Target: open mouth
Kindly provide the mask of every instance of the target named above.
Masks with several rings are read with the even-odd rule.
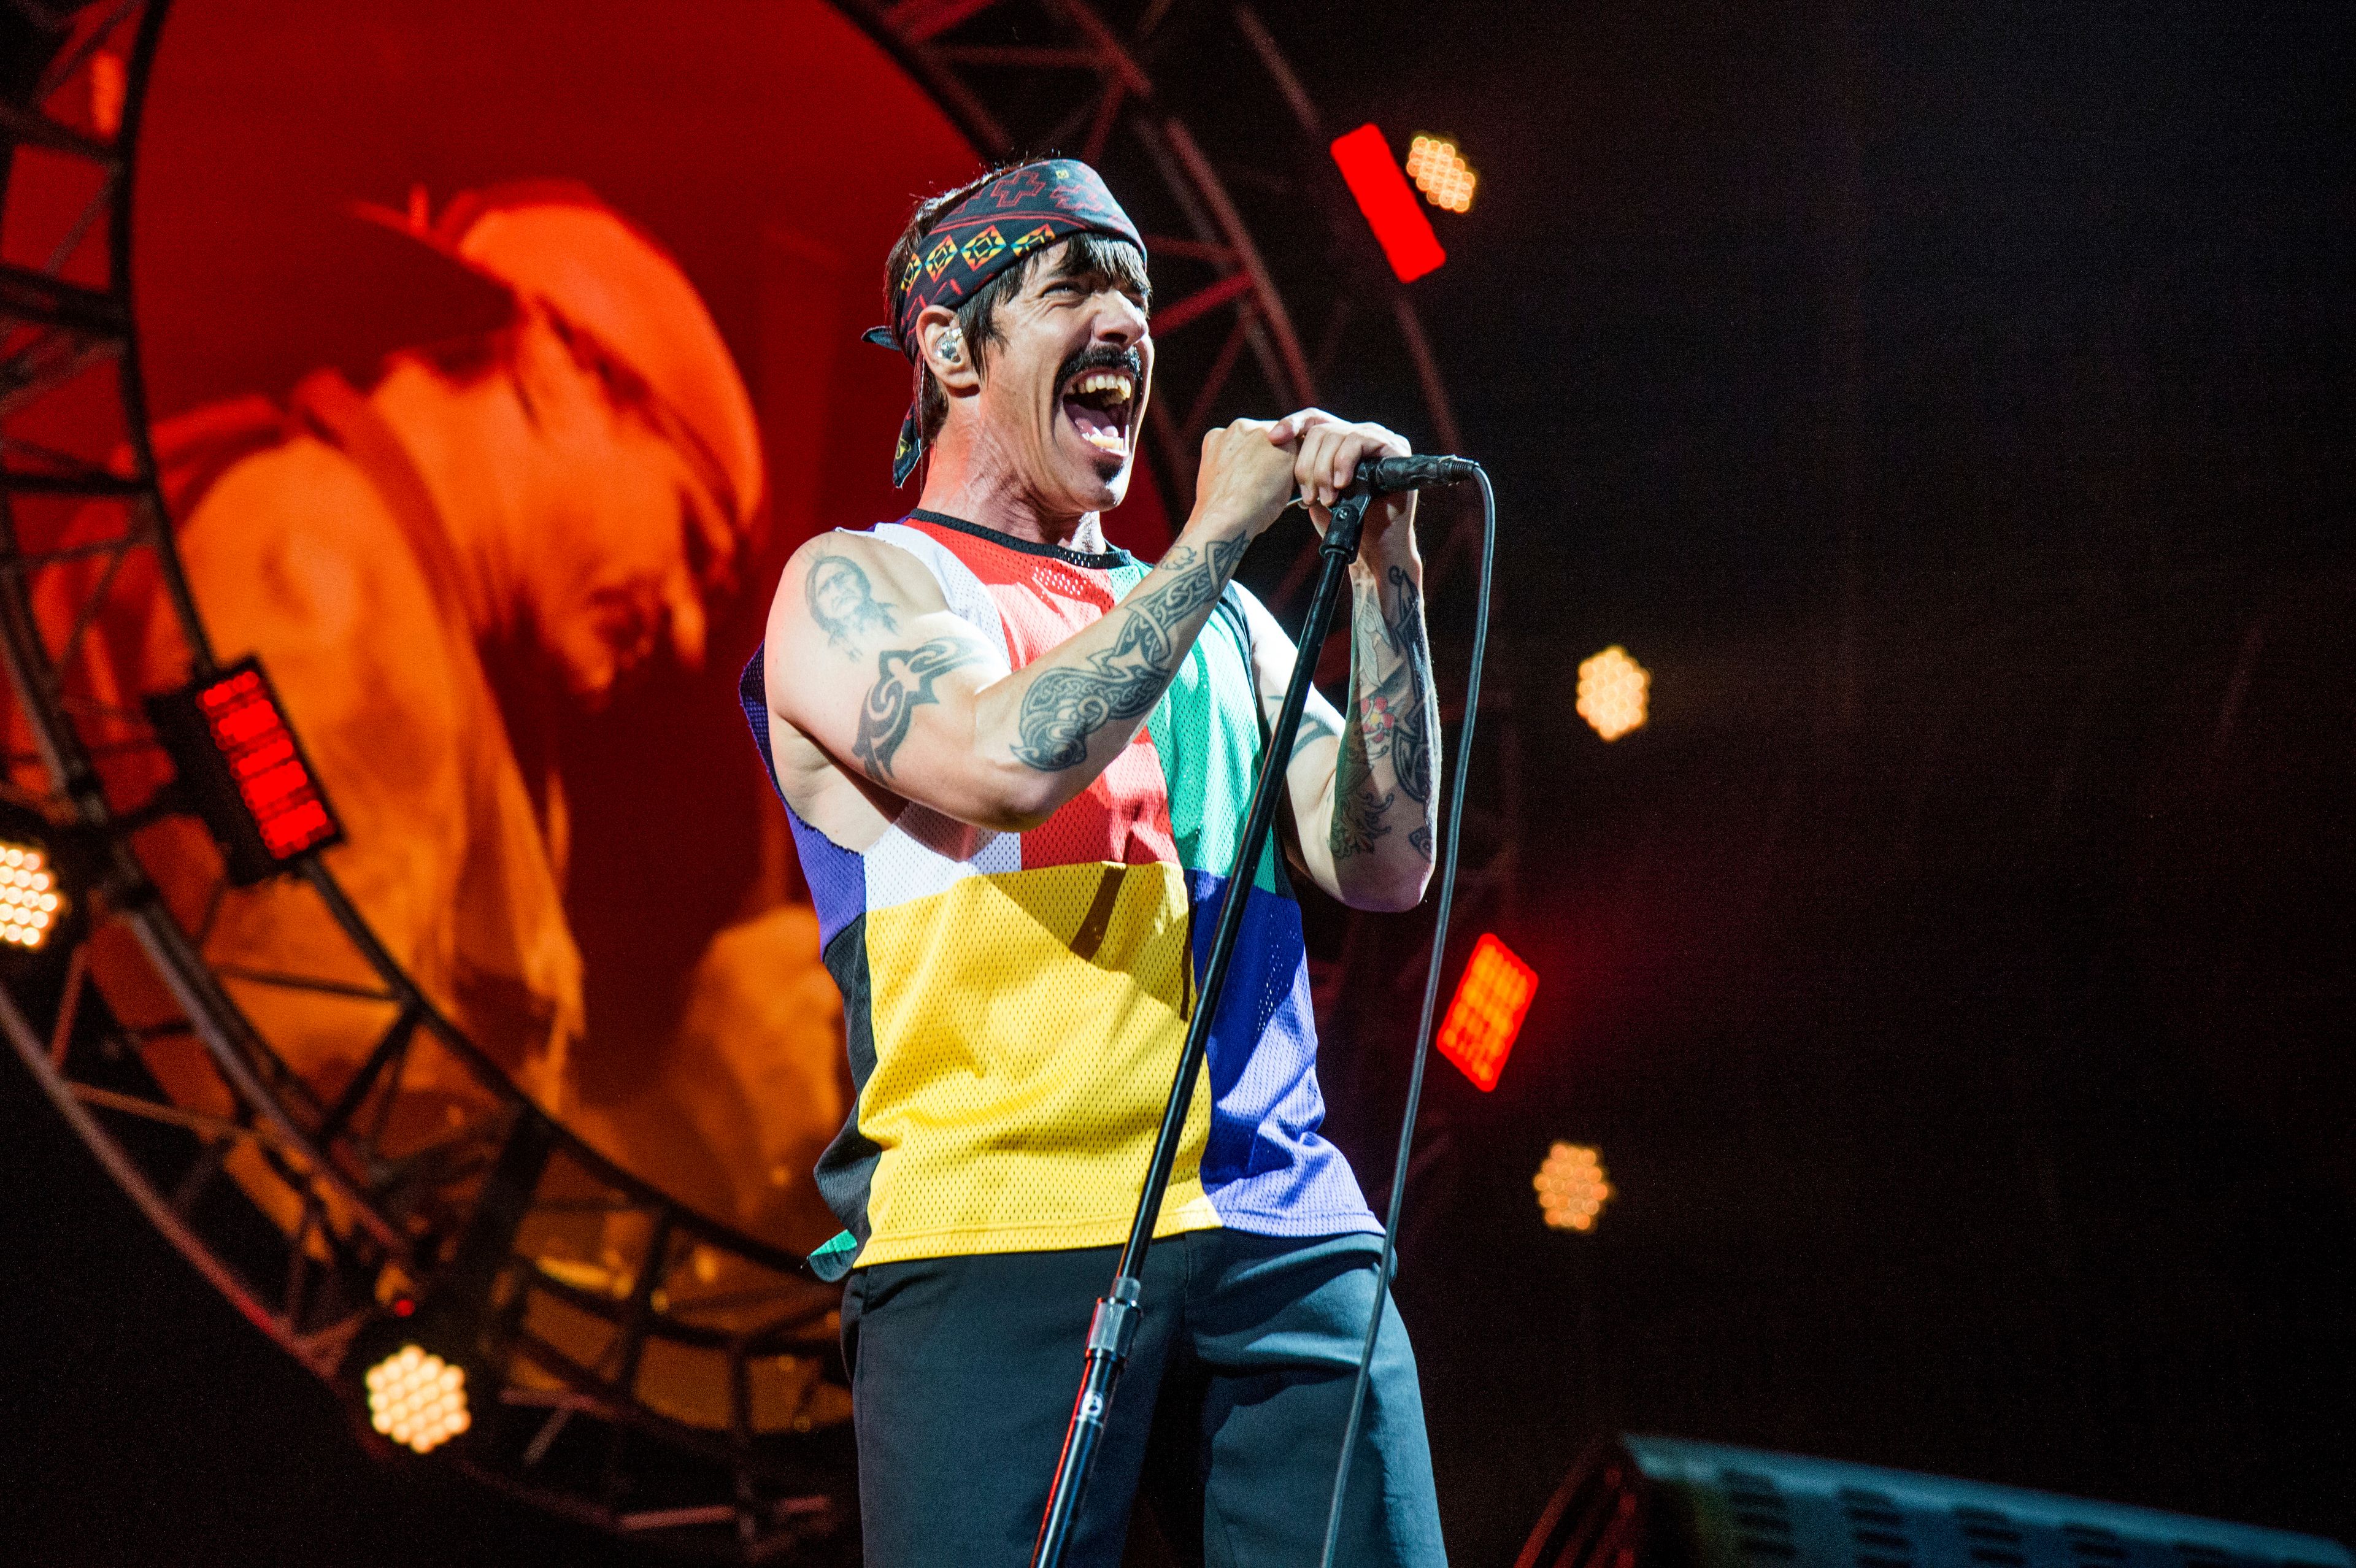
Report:
[[[1078,371],[1066,381],[1061,395],[1063,411],[1083,439],[1101,452],[1125,460],[1130,453],[1130,424],[1136,406],[1137,376],[1125,368],[1095,367]]]
[[[651,662],[657,647],[659,618],[626,590],[605,589],[594,594],[591,613],[597,635],[611,658],[615,678],[619,679]]]

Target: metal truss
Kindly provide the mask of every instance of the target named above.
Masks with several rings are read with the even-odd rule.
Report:
[[[177,557],[150,440],[130,283],[132,191],[143,98],[167,0],[0,1],[0,55],[28,66],[0,80],[0,219],[13,259],[0,263],[0,646],[16,699],[0,813],[46,839],[67,871],[76,907],[45,950],[0,955],[0,1029],[61,1114],[149,1220],[239,1310],[359,1408],[358,1363],[408,1332],[473,1368],[475,1429],[446,1451],[454,1463],[554,1510],[616,1531],[734,1560],[827,1563],[857,1558],[843,1370],[834,1345],[835,1293],[810,1279],[802,1260],[694,1211],[615,1166],[540,1110],[419,990],[316,857],[303,861],[273,895],[307,900],[341,950],[314,969],[210,964],[205,943],[231,890],[163,889],[142,859],[143,836],[171,829],[181,806],[138,691],[121,690],[96,634],[110,605],[134,592],[156,605],[190,675],[219,667]],[[1190,493],[1201,432],[1233,410],[1309,406],[1332,367],[1375,327],[1420,393],[1428,443],[1456,447],[1454,421],[1410,303],[1349,251],[1347,225],[1298,220],[1323,139],[1314,106],[1255,16],[1161,0],[1119,8],[1067,0],[841,0],[844,9],[904,61],[986,153],[1062,148],[1106,165],[1138,201],[1164,283],[1154,321],[1164,368],[1150,438],[1170,494]],[[331,1083],[296,1072],[253,1022],[248,1003],[289,989],[348,1004],[376,1041],[354,1072]],[[1215,101],[1175,104],[1153,74],[1203,53],[1259,70],[1290,153],[1257,165]]]
[[[474,1368],[475,1429],[451,1456],[470,1470],[566,1514],[628,1533],[738,1557],[826,1563],[855,1558],[843,1382],[830,1316],[836,1300],[794,1257],[701,1215],[622,1171],[539,1111],[444,1016],[380,944],[325,865],[312,859],[287,883],[344,946],[316,971],[209,965],[203,942],[230,890],[219,884],[184,921],[142,862],[140,837],[179,808],[138,693],[112,689],[92,631],[134,581],[156,596],[190,673],[210,675],[215,658],[178,562],[149,443],[129,286],[130,198],[141,98],[166,7],[133,0],[55,10],[19,2],[0,23],[48,63],[22,95],[0,100],[11,254],[46,260],[0,265],[0,641],[16,700],[6,790],[13,816],[47,841],[71,880],[75,916],[39,954],[10,955],[0,975],[0,1028],[56,1105],[146,1216],[248,1318],[358,1405],[357,1362],[387,1337],[440,1332],[438,1350]],[[293,989],[336,999],[373,1019],[374,1048],[343,1082],[316,1083],[292,1070],[240,1005],[257,992]]]

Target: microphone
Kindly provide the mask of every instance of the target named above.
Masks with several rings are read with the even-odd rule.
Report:
[[[1364,495],[1377,496],[1467,482],[1479,471],[1479,465],[1471,460],[1447,455],[1420,454],[1403,457],[1364,458],[1355,468],[1354,488]]]

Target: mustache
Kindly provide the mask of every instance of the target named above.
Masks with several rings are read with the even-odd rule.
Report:
[[[1142,355],[1137,347],[1119,348],[1100,344],[1092,345],[1067,358],[1059,370],[1055,384],[1059,388],[1068,383],[1072,377],[1087,370],[1108,368],[1126,369],[1141,383],[1145,374]]]

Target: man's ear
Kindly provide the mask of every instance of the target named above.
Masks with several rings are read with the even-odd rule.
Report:
[[[942,305],[929,305],[919,314],[915,328],[926,366],[948,397],[969,395],[979,389],[980,380],[975,347],[965,339],[953,313]]]

